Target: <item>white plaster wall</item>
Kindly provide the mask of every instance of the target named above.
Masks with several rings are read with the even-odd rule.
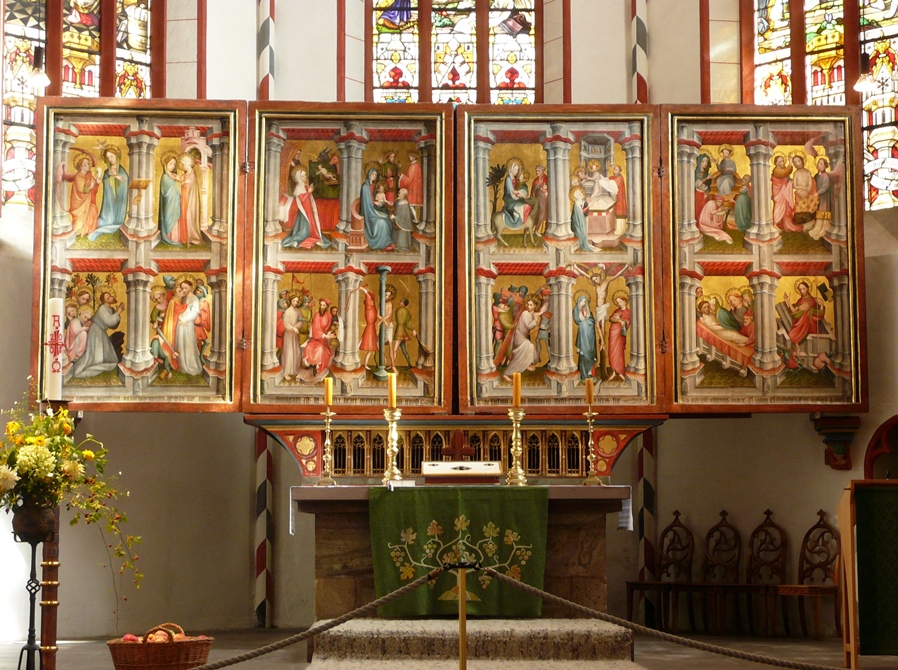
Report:
[[[562,103],[564,91],[563,84],[564,45],[565,44],[563,28],[563,8],[561,0],[543,0],[543,99],[546,104]]]
[[[207,99],[255,100],[257,96],[257,84],[256,31],[257,22],[256,9],[257,3],[246,0],[213,0],[208,2],[206,39],[207,43],[206,82]]]
[[[166,89],[164,96],[170,98],[196,99],[197,91],[197,65],[198,61],[197,40],[198,21],[196,0],[180,0],[179,2],[166,4]],[[154,91],[154,97],[159,97],[159,93]]]
[[[699,10],[698,0],[653,0],[647,4],[648,18],[648,41],[647,50],[649,63],[648,76],[649,101],[656,104],[697,103],[701,101]]]
[[[274,100],[323,101],[336,101],[337,48],[336,3],[317,0],[280,0],[276,6],[276,60]]]
[[[629,0],[571,0],[571,29],[572,55],[571,74],[573,103],[611,104],[632,102],[632,97],[629,93],[629,24]]]

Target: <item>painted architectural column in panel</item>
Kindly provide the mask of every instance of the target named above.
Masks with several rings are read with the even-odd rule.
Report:
[[[427,315],[435,315],[443,313],[441,307],[436,306],[436,275],[432,268],[426,268],[415,273],[419,288],[419,339],[423,347],[418,346],[418,357],[416,361],[416,367],[424,369],[432,369],[436,366],[434,356],[436,336],[436,320],[432,318],[427,318]],[[447,324],[445,318],[440,321],[445,329]]]
[[[277,354],[277,341],[276,337],[277,321],[277,307],[278,287],[283,271],[270,266],[266,264],[262,271],[261,302],[262,317],[261,332],[262,339],[261,366],[263,373],[280,370],[280,364]]]
[[[845,165],[845,147],[844,140],[827,145],[827,153],[829,157],[831,169],[839,167],[843,173],[841,180],[843,184],[840,188],[831,183],[834,193],[832,200],[832,228],[826,236],[827,240],[838,243],[844,247],[849,240],[847,216],[848,206],[846,198],[845,176],[844,172],[852,168]]]
[[[490,154],[495,142],[495,137],[486,126],[479,124],[474,124],[474,137],[472,145],[472,166],[473,178],[469,180],[469,184],[475,185],[467,195],[471,199],[470,214],[473,219],[474,242],[483,242],[493,238],[493,233],[491,227],[492,208],[489,199],[489,190],[486,185],[490,170]]]
[[[127,323],[127,343],[121,365],[126,374],[126,385],[130,393],[141,390],[134,388],[134,379],[149,373],[156,365],[154,358],[150,350],[150,332],[149,316],[151,311],[150,292],[156,273],[142,268],[137,268],[131,271],[124,271],[124,281],[127,287],[127,308],[125,316]]]
[[[69,122],[62,121],[54,128],[53,137],[53,161],[54,175],[60,168],[68,172],[70,168],[68,164],[70,148],[79,136],[77,129],[72,128]],[[69,195],[69,189],[60,188],[63,185],[56,183],[55,188],[58,194],[64,194],[62,198],[58,197],[51,198],[50,227],[51,236],[54,240],[71,232],[73,228],[70,215],[66,212]],[[50,258],[54,264],[58,264],[58,256]]]
[[[770,136],[769,127],[765,125],[755,128],[745,145],[746,153],[750,161],[752,218],[750,226],[745,235],[746,247],[753,243],[764,244],[773,242],[773,252],[782,247],[782,239],[779,231],[773,223],[771,184],[771,159],[775,146]]]
[[[213,196],[211,218],[211,226],[208,233],[212,239],[223,240],[228,240],[229,208],[231,195],[230,188],[231,155],[230,148],[230,135],[226,126],[214,132],[210,132],[206,142],[211,149],[213,185],[212,190]]]
[[[846,377],[851,375],[853,361],[851,344],[852,340],[852,314],[850,297],[851,289],[851,278],[847,269],[830,275],[828,279],[833,291],[834,334],[836,339],[834,343],[834,351],[830,352],[830,357],[833,362],[834,372],[840,371]]]
[[[645,277],[642,271],[632,276],[628,276],[626,281],[629,291],[631,318],[630,332],[627,339],[630,352],[630,359],[626,369],[637,376],[645,377],[647,369],[647,328],[644,317],[646,313],[646,306]]]
[[[420,155],[421,167],[424,180],[423,207],[421,214],[422,232],[426,237],[434,237],[436,229],[437,179],[438,172],[435,158],[436,152],[436,139],[432,133],[422,134],[417,140],[417,145]]]
[[[359,323],[359,307],[357,290],[363,279],[361,271],[348,266],[336,272],[335,281],[338,291],[338,311],[340,318],[344,320],[343,335],[339,343],[334,360],[335,365],[344,370],[355,370],[361,367],[361,360],[358,352],[360,340]]]
[[[212,320],[210,337],[211,341],[211,348],[208,356],[206,368],[209,373],[221,378],[226,377],[229,350],[228,325],[229,311],[227,310],[228,300],[228,274],[226,270],[222,270],[208,277],[208,284],[212,291],[212,297],[211,314]]]
[[[263,217],[264,235],[266,239],[282,233],[279,221],[280,177],[280,170],[281,156],[286,140],[286,135],[282,133],[277,123],[270,123],[266,134],[265,145],[265,160],[263,182],[265,189],[263,196]]]
[[[477,353],[476,362],[477,375],[487,375],[492,377],[496,371],[493,352],[493,337],[492,326],[493,322],[492,307],[492,293],[497,273],[491,269],[478,267],[475,273],[474,282],[475,286],[473,323],[480,325],[474,329],[474,349]]]
[[[677,172],[677,209],[676,213],[677,227],[677,236],[680,244],[701,240],[701,234],[697,228],[695,206],[695,171],[701,143],[694,130],[686,125],[678,127],[676,168]]]
[[[775,309],[776,297],[776,289],[778,284],[779,276],[770,272],[755,272],[748,275],[750,286],[754,294],[755,334],[755,352],[752,358],[752,365],[758,372],[777,371],[782,368],[782,360],[777,350],[776,339],[776,313]]]
[[[696,328],[697,315],[696,302],[697,290],[701,285],[702,275],[695,271],[681,268],[679,274],[679,302],[680,306],[677,315],[679,332],[681,333],[679,365],[681,376],[688,377],[698,374],[702,364],[698,355],[699,349]]]
[[[549,186],[548,213],[545,236],[557,239],[569,239],[574,236],[571,230],[570,169],[570,152],[575,140],[564,124],[551,124],[549,132],[540,140],[547,155],[547,173]]]
[[[154,164],[156,147],[159,142],[160,136],[149,119],[138,117],[138,129],[127,133],[125,137],[129,153],[130,181],[130,201],[129,216],[122,228],[130,239],[147,239],[156,233],[158,228],[154,220],[153,212],[155,199],[155,168]]]
[[[361,217],[356,221],[352,211],[353,202],[359,197],[361,186],[365,178],[362,160],[365,147],[369,141],[369,135],[361,124],[355,122],[351,122],[344,125],[335,141],[340,157],[341,188],[340,193],[340,214],[337,231],[345,242],[355,224],[364,241],[364,235]]]
[[[547,366],[547,370],[559,374],[568,374],[577,370],[577,364],[573,356],[573,317],[572,313],[573,297],[573,287],[576,280],[576,276],[560,268],[547,276],[547,284],[550,290],[549,304],[553,315],[550,321],[550,356]]]
[[[631,240],[644,240],[643,183],[643,124],[636,122],[628,124],[628,136],[621,140],[621,145],[625,152],[627,203],[628,208],[626,237]]]

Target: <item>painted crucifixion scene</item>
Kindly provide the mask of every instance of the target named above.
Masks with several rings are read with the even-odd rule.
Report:
[[[852,159],[846,116],[830,119],[678,120],[673,131],[672,150],[676,154],[675,189],[675,237],[679,248],[676,288],[680,401],[716,403],[782,402],[850,402],[857,396],[855,303],[857,289],[850,280],[855,262],[853,207]]]
[[[255,400],[262,403],[321,404],[325,377],[333,378],[336,404],[384,406],[389,373],[397,374],[397,393],[403,406],[430,406],[441,403],[444,305],[443,255],[445,246],[442,195],[443,129],[440,113],[385,119],[381,116],[319,117],[296,114],[263,117],[265,142],[259,149],[260,178],[257,183],[256,265],[259,270],[255,300],[257,340]]]
[[[49,298],[61,300],[65,341],[62,351],[63,397],[81,401],[222,402],[232,398],[232,305],[233,196],[232,116],[162,111],[75,111],[63,109],[50,113],[53,153],[47,158],[45,220]]]
[[[596,404],[649,404],[653,391],[650,360],[647,286],[651,285],[645,253],[650,244],[650,197],[643,154],[648,152],[648,122],[642,116],[606,118],[598,115],[541,119],[469,115],[466,121],[468,203],[466,217],[468,324],[461,340],[468,340],[468,399],[472,406],[506,406],[511,398],[513,373],[522,375],[522,401],[529,405],[583,404],[586,380],[594,380]]]

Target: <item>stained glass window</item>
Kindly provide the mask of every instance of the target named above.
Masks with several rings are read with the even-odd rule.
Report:
[[[372,31],[372,99],[376,102],[443,102],[462,103],[524,104],[536,102],[537,72],[536,23],[538,19],[537,0],[373,0]]]
[[[47,94],[75,97],[111,96],[133,98],[146,98],[151,96],[151,57],[159,54],[152,41],[153,18],[161,24],[166,0],[74,0],[7,0],[4,4],[3,127],[2,202],[16,202],[33,205],[35,158],[34,112],[37,96]],[[45,69],[54,85],[46,91],[35,90],[31,82],[35,47],[62,44],[56,51],[56,62],[45,62]],[[47,24],[46,15],[57,16],[56,26]],[[102,53],[106,44],[111,52],[114,43],[115,55]]]
[[[416,0],[378,0],[375,4],[373,25],[374,35],[374,101],[379,102],[417,102],[419,98],[419,70],[418,66],[419,54],[418,9]]]
[[[46,26],[43,1],[8,0],[5,4],[3,68],[3,130],[2,201],[33,205],[34,199],[35,144],[34,117],[37,96],[45,92],[41,89],[35,89],[31,83],[35,47],[45,47],[44,39]]]
[[[805,41],[806,59],[805,70],[809,75],[807,89],[809,104],[822,105],[846,105],[845,92],[844,63],[844,12],[841,0],[805,0]]]
[[[490,100],[491,104],[531,104],[535,102],[535,83],[536,57],[534,28],[535,22],[534,2],[530,1],[509,2],[501,0],[491,0],[490,23]]]
[[[790,59],[791,36],[789,31],[790,19],[788,0],[756,0],[755,9],[756,32],[755,59],[755,103],[768,105],[792,103],[792,71]]]
[[[115,97],[140,98],[150,97],[150,17],[151,11],[150,0],[116,0],[116,19],[117,23],[116,36],[117,51],[116,56]]]

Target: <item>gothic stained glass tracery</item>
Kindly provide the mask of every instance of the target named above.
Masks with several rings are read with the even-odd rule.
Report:
[[[808,89],[809,103],[816,105],[846,105],[844,71],[844,11],[841,0],[805,0],[806,70],[809,74]]]
[[[449,102],[458,104],[484,102],[495,104],[533,104],[536,100],[537,72],[536,26],[538,19],[537,0],[373,0],[371,30],[372,101],[377,102]],[[489,63],[481,71],[477,63]]]
[[[755,5],[756,32],[755,37],[755,103],[760,104],[792,104],[792,98],[790,50],[791,46],[789,4],[786,0],[756,0]]]
[[[63,7],[63,28],[62,32],[63,52],[63,73],[62,94],[69,97],[99,97],[100,42],[101,22],[99,0],[65,0]]]

